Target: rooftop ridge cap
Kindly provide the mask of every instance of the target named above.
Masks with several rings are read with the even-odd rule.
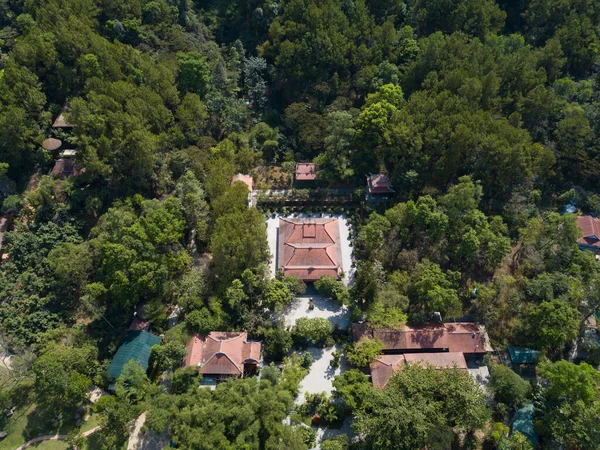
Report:
[[[221,355],[225,356],[234,367],[241,373],[243,373],[242,371],[229,356],[227,353],[220,351],[216,351],[203,365],[201,362],[197,365],[201,368],[203,368],[209,364],[217,355]]]

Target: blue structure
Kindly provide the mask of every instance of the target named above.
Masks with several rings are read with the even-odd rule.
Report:
[[[516,411],[512,426],[511,433],[519,432],[529,439],[535,449],[537,448],[539,437],[538,433],[535,430],[533,422],[534,412],[534,405],[532,403],[524,407],[523,407]]]
[[[510,346],[508,349],[511,360],[513,364],[536,364],[539,358],[540,352],[536,350],[529,348],[518,347]]]

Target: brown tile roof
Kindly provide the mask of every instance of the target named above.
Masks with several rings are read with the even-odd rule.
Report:
[[[58,117],[55,120],[52,126],[52,127],[57,128],[69,128],[73,126],[73,125],[68,122],[64,114],[68,112],[68,107],[65,107],[60,113]]]
[[[432,323],[417,327],[406,326],[402,329],[369,329],[366,324],[352,324],[352,330],[355,341],[359,341],[365,338],[379,338],[384,344],[384,351],[402,353],[423,350],[468,353],[485,353],[492,351],[485,327],[474,323],[463,322],[459,323]]]
[[[591,216],[577,216],[577,224],[582,230],[584,236],[577,240],[577,243],[586,246],[591,246],[596,247],[600,250],[600,219],[595,218]]]
[[[148,331],[151,322],[147,320],[146,321],[142,320],[137,317],[136,316],[132,322],[129,328],[130,331]]]
[[[341,271],[341,252],[338,220],[333,218],[290,219],[280,218],[279,223],[278,268],[282,270],[285,275],[295,275],[305,281],[316,281],[323,275],[331,275],[337,278]]]
[[[463,353],[459,352],[437,352],[435,353],[410,353],[398,355],[382,355],[375,361],[371,365],[371,377],[373,385],[376,387],[384,388],[395,371],[400,370],[406,365],[411,364],[417,364],[424,367],[431,366],[441,369],[446,368],[454,368],[465,371],[467,370],[467,365]]]
[[[247,342],[247,332],[211,332],[206,337],[195,334],[186,346],[187,353],[184,359],[183,367],[195,366],[199,367],[199,372],[206,375],[243,375],[244,364],[258,364],[260,358],[261,346],[260,342]]]
[[[238,173],[232,178],[231,183],[232,184],[238,181],[242,181],[244,183],[248,186],[250,192],[252,192],[253,186],[253,180],[252,176],[240,173]]]
[[[395,192],[392,187],[391,183],[388,177],[384,174],[378,173],[380,174],[372,174],[367,178],[367,182],[368,192],[371,194],[389,194]]]
[[[62,158],[55,161],[55,164],[51,172],[52,175],[64,177],[73,176],[77,176],[85,172],[85,169],[80,167],[78,162],[70,158]]]
[[[317,176],[317,166],[313,163],[297,163],[295,171],[295,177],[297,181],[312,181],[316,180]]]

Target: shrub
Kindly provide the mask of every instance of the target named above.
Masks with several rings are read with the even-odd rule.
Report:
[[[308,344],[308,343],[316,345],[325,343],[329,337],[331,339],[333,328],[330,322],[324,318],[312,318],[302,317],[297,320],[296,323],[292,329],[292,334],[295,341],[300,344]]]
[[[353,348],[348,352],[347,357],[351,364],[359,368],[365,367],[376,359],[382,352],[384,348],[384,345],[382,341],[378,339],[365,339],[363,342],[355,344]]]
[[[309,370],[311,366],[313,361],[312,354],[309,352],[305,352],[302,357],[302,359],[301,364],[304,369]]]
[[[513,407],[518,405],[529,396],[531,389],[530,384],[509,368],[502,365],[491,365],[491,376],[490,385],[495,395],[495,400]]]
[[[337,368],[340,366],[341,352],[342,351],[336,350],[332,353],[332,355],[333,359],[331,360],[330,365],[335,368]]]

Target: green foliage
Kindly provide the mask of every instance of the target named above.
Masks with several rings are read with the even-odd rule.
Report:
[[[152,429],[155,433],[164,431],[165,425],[175,445],[205,449],[213,448],[220,445],[235,447],[248,445],[257,448],[279,438],[285,439],[288,426],[281,424],[293,402],[297,382],[295,362],[290,362],[279,380],[264,379],[260,382],[255,378],[232,380],[219,384],[214,391],[204,389],[188,390],[186,394],[176,396],[162,395],[154,399],[149,413],[150,425],[155,424]],[[307,449],[306,445],[294,448]],[[299,373],[301,379],[304,375]]]
[[[291,303],[293,299],[293,295],[287,284],[276,279],[270,279],[266,285],[263,297],[263,301],[266,307],[276,311],[280,311]]]
[[[349,440],[347,436],[343,435],[339,435],[332,438],[323,440],[321,444],[321,450],[349,450]]]
[[[281,327],[275,327],[268,330],[265,335],[265,339],[263,345],[263,350],[266,358],[277,361],[283,360],[284,356],[286,356],[290,349],[292,348],[293,342],[292,334]]]
[[[268,249],[263,216],[254,208],[244,210],[222,216],[216,222],[210,245],[210,249],[213,256],[213,267],[220,286],[228,286],[234,279],[239,278],[246,268],[256,269],[268,259]]]
[[[538,347],[546,349],[559,350],[568,342],[572,340],[577,336],[579,329],[579,315],[576,310],[564,302],[557,300],[553,300],[549,302],[544,302],[535,308],[529,321]]]
[[[348,289],[346,287],[343,282],[339,281],[334,277],[329,275],[323,275],[319,280],[315,281],[314,285],[318,293],[328,298],[335,300],[340,304],[344,304],[348,303],[349,297]]]
[[[598,441],[599,433],[596,418],[600,410],[600,374],[591,366],[585,363],[578,365],[562,360],[554,363],[546,362],[540,364],[539,370],[540,374],[548,383],[543,392],[543,402],[538,412],[539,421],[542,432],[557,442],[569,448],[585,447],[594,448]]]
[[[374,361],[377,357],[381,355],[385,347],[382,341],[376,338],[374,339],[366,339],[359,343],[355,344],[351,351],[348,352],[347,357],[349,362],[356,367],[363,368]]]
[[[49,341],[44,344],[38,357],[34,362],[32,370],[35,377],[34,392],[36,404],[46,412],[73,414],[80,405],[87,403],[87,395],[96,366],[97,350],[90,340],[79,330],[72,331],[62,328],[49,333],[44,337]]]
[[[180,89],[184,92],[196,93],[202,96],[205,95],[211,82],[211,78],[210,69],[206,60],[200,53],[193,52],[187,53],[179,53],[177,56],[179,68],[179,83]]]
[[[218,330],[221,328],[222,324],[221,318],[208,308],[204,307],[203,308],[190,312],[186,317],[186,324],[189,329],[194,332],[204,333],[203,334]]]
[[[334,398],[343,400],[353,412],[361,409],[365,401],[371,394],[373,388],[369,379],[363,372],[357,369],[350,369],[339,375],[334,378],[333,383],[334,390],[332,394]]]
[[[452,369],[438,370],[434,368],[423,368],[417,365],[410,365],[401,371],[396,372],[388,383],[385,389],[374,389],[371,395],[366,398],[363,407],[356,413],[355,430],[364,435],[367,444],[370,448],[405,449],[421,448],[425,446],[449,446],[453,439],[453,428],[471,431],[482,428],[490,415],[485,405],[484,394],[467,373]],[[443,391],[438,390],[439,386],[446,387]]]
[[[423,311],[427,313],[440,312],[443,318],[455,317],[459,317],[461,312],[461,306],[455,286],[458,274],[450,272],[445,275],[437,264],[425,260],[416,267],[415,278],[409,289],[409,296],[412,306],[418,311]]]
[[[333,328],[330,322],[324,318],[312,318],[302,317],[297,319],[295,324],[292,328],[292,335],[295,340],[300,343],[318,345],[327,345],[330,341]]]
[[[130,307],[147,298],[160,299],[165,297],[169,282],[176,276],[181,274],[190,261],[189,255],[184,251],[183,242],[185,223],[181,210],[181,204],[174,198],[169,198],[162,202],[155,200],[144,200],[139,205],[140,211],[139,216],[132,206],[122,206],[111,208],[101,219],[92,232],[93,239],[91,243],[98,256],[98,273],[97,278],[106,288],[101,300],[125,307]]]
[[[493,365],[491,368],[491,376],[490,385],[494,393],[495,400],[511,406],[515,407],[522,403],[530,394],[531,390],[530,384],[506,366],[500,365]]]
[[[174,341],[162,344],[153,346],[151,350],[151,358],[153,366],[157,373],[161,373],[166,370],[170,370],[173,371],[180,366],[187,352],[185,346],[181,343]]]

